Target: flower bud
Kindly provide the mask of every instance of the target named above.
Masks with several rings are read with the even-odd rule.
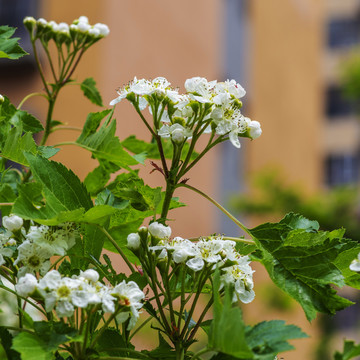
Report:
[[[262,131],[260,123],[257,121],[250,121],[249,125],[248,123],[249,134],[252,139],[255,139],[259,137],[262,133]]]
[[[36,26],[36,22],[35,18],[31,17],[30,18],[29,16],[24,18],[23,23],[26,28],[29,32],[31,35],[32,33],[32,32],[35,26]]]
[[[110,32],[110,31],[107,25],[100,23],[98,23],[94,25],[94,28],[98,29],[100,33],[101,38],[102,37],[106,37]]]
[[[4,216],[2,220],[4,228],[12,232],[20,230],[23,224],[23,219],[15,215],[10,215],[12,216]]]
[[[152,236],[161,239],[165,239],[170,237],[171,235],[171,228],[162,224],[157,222],[154,222],[150,224],[148,228],[149,231]]]
[[[171,137],[171,138],[175,144],[180,144],[184,141],[185,137],[184,134],[184,130],[182,129],[176,129],[172,132]]]
[[[0,106],[5,100],[4,96],[0,94]]]
[[[132,233],[127,236],[127,247],[130,249],[135,251],[139,249],[140,245],[140,237],[138,233]]]
[[[15,289],[18,294],[23,297],[26,297],[34,293],[38,284],[35,276],[31,274],[28,273],[24,275],[26,276],[21,277],[18,282],[15,286]]]
[[[82,277],[88,280],[93,282],[97,282],[99,280],[99,276],[98,272],[92,269],[88,269],[84,272],[80,271],[80,277]]]

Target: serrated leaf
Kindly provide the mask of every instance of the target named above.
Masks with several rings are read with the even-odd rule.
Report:
[[[102,354],[104,354],[116,357],[125,357],[129,354],[124,350],[118,350],[121,349],[127,348],[127,345],[122,337],[119,332],[114,329],[108,328],[101,335],[98,340],[96,344],[96,350]],[[134,350],[134,347],[129,348]]]
[[[353,246],[349,240],[335,237],[330,233],[316,230],[315,224],[298,215],[291,214],[278,223],[269,223],[258,226],[250,231],[262,253],[261,261],[264,265],[274,283],[298,302],[303,308],[307,318],[310,321],[315,318],[317,312],[332,314],[352,304],[352,302],[337,295],[332,285],[340,287],[345,284],[344,277],[341,270],[335,264],[336,260],[343,249]]]
[[[89,77],[82,82],[80,86],[85,96],[86,97],[93,103],[99,106],[103,106],[102,99],[100,93],[96,87],[96,83],[94,79],[91,77]]]
[[[28,53],[22,49],[18,43],[19,38],[11,38],[13,35],[16,29],[8,26],[0,26],[0,58],[17,59],[25,55],[28,55]]]
[[[26,132],[37,133],[44,130],[44,129],[40,121],[32,115],[25,111],[21,110],[16,110],[14,114],[12,116],[10,120],[11,124],[17,127],[22,126],[23,130]]]
[[[24,154],[25,151],[34,154],[37,152],[37,147],[31,133],[27,133],[23,134],[21,127],[20,128],[14,127],[9,132],[5,141],[2,151],[0,152],[0,156],[25,166],[29,166],[27,160]]]
[[[354,341],[346,340],[345,339],[343,348],[343,352],[341,353],[337,351],[334,355],[334,360],[349,360],[354,358],[360,355],[360,344],[355,345]]]
[[[130,167],[139,163],[134,157],[124,150],[118,138],[115,134],[116,130],[116,120],[111,120],[112,113],[111,110],[106,110],[99,113],[90,113],[87,118],[81,136],[75,141],[78,145],[92,152],[93,156],[103,163],[103,161],[112,163],[119,167],[132,171]],[[109,114],[108,117],[100,127],[100,124],[103,118]]]
[[[246,328],[246,339],[247,343],[254,353],[255,355],[255,359],[268,360],[273,360],[276,355],[282,352],[294,349],[294,347],[288,343],[288,340],[303,338],[308,337],[300,328],[294,325],[286,325],[284,320],[274,320],[270,321],[266,321],[259,323],[255,326]]]
[[[93,206],[91,199],[84,186],[76,175],[70,170],[60,163],[48,160],[44,158],[27,153],[26,158],[38,185],[32,185],[28,188],[24,187],[21,192],[19,197],[15,203],[13,210],[16,213],[26,219],[31,219],[37,221],[42,219],[47,220],[61,217],[61,221],[71,221],[70,218],[81,215],[85,211],[89,210]],[[40,191],[44,196],[46,204],[43,206],[34,205],[34,189],[38,195]]]

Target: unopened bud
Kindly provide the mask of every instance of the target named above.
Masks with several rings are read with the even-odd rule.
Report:
[[[2,220],[4,228],[12,232],[20,230],[23,224],[23,219],[15,215],[10,215],[12,216],[4,216]]]
[[[138,250],[140,246],[140,237],[138,233],[132,233],[127,236],[127,247],[132,250]]]
[[[32,17],[25,17],[23,21],[23,23],[26,28],[29,32],[31,35],[33,30],[36,25],[36,19]]]

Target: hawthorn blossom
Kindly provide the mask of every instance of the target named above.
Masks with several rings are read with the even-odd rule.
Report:
[[[121,311],[116,317],[118,322],[122,323],[130,318],[130,320],[127,329],[128,331],[132,329],[135,325],[139,317],[139,310],[143,305],[141,301],[145,298],[145,295],[134,281],[129,281],[127,284],[124,280],[120,284],[116,285],[110,293],[113,296],[118,299],[119,304],[124,307]]]
[[[42,244],[32,243],[28,240],[25,240],[18,248],[18,254],[17,258],[14,263],[14,266],[22,264],[18,272],[18,276],[21,277],[28,273],[32,274],[39,273],[43,275],[48,271],[51,265],[50,261],[50,257],[54,255],[52,248],[46,244]]]

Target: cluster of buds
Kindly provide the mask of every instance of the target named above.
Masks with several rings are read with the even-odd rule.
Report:
[[[224,239],[220,236],[213,236],[205,238],[200,238],[196,243],[180,237],[171,238],[171,228],[156,222],[152,222],[148,228],[142,226],[137,233],[129,234],[127,240],[127,247],[131,250],[138,256],[141,262],[145,261],[150,256],[154,257],[157,266],[161,268],[165,264],[170,261],[173,267],[184,265],[190,275],[194,275],[202,271],[207,272],[210,276],[218,267],[221,272],[221,286],[229,285],[234,291],[233,301],[241,300],[244,304],[251,302],[255,296],[253,289],[253,281],[252,274],[254,272],[250,266],[250,261],[248,256],[241,256],[235,248],[236,244],[234,241]]]
[[[145,297],[145,295],[134,281],[127,282],[123,281],[114,287],[105,285],[99,281],[99,275],[94,269],[89,269],[83,272],[81,271],[79,276],[67,277],[62,277],[58,271],[52,270],[39,280],[33,274],[28,274],[20,279],[15,288],[16,292],[23,297],[31,296],[35,299],[40,299],[44,300],[46,313],[55,310],[59,317],[70,317],[74,315],[75,308],[88,309],[92,307],[107,313],[116,313],[116,318],[119,323],[123,323],[128,320],[128,331],[134,327],[139,316],[139,309],[143,306],[142,301]]]
[[[65,43],[70,44],[71,42],[92,43],[108,35],[109,33],[109,29],[107,25],[100,23],[94,25],[90,25],[87,16],[80,16],[79,19],[74,20],[72,24],[68,24],[63,22],[57,24],[54,20],[49,22],[42,18],[36,19],[32,17],[26,17],[23,22],[25,26],[28,30],[33,40],[40,39],[45,43],[52,39],[59,44]]]
[[[178,90],[173,88],[168,80],[162,77],[158,77],[153,80],[140,79],[136,78],[118,91],[119,96],[110,102],[110,105],[114,105],[126,98],[142,111],[148,106],[154,121],[154,129],[162,138],[170,138],[176,144],[180,144],[198,134],[205,133],[212,133],[222,136],[227,136],[235,147],[240,148],[239,136],[255,139],[262,134],[260,123],[244,116],[241,112],[242,103],[240,100],[246,93],[242,86],[234,80],[228,80],[224,82],[210,81],[201,77],[190,78],[185,81],[186,94],[180,94]]]

